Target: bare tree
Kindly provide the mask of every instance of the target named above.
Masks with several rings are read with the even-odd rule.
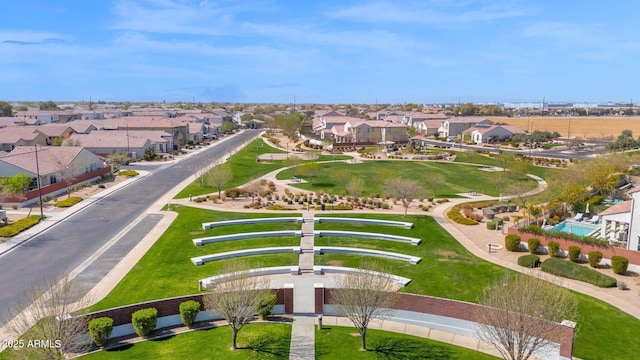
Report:
[[[525,274],[511,275],[507,274],[504,278],[485,288],[478,301],[483,306],[478,314],[479,336],[482,340],[494,346],[505,359],[516,360],[525,360],[551,343],[553,338],[558,339],[559,321],[575,319],[577,304],[575,298],[569,291],[548,281],[541,280]]]
[[[433,189],[435,198],[437,195],[437,188],[444,183],[446,179],[445,179],[444,175],[443,175],[439,173],[428,173],[423,176],[422,179],[427,185]]]
[[[205,183],[205,175],[209,168],[209,162],[205,159],[200,159],[200,160],[192,163],[187,166],[188,170],[195,176],[198,182],[200,187],[204,187]]]
[[[406,218],[407,211],[410,204],[415,197],[420,197],[423,191],[422,187],[417,183],[419,182],[409,179],[393,178],[388,180],[384,183],[385,191],[388,195],[395,197],[402,201],[404,209],[404,215]]]
[[[18,339],[14,349],[20,353],[19,358],[61,359],[65,353],[85,351],[91,344],[81,338],[88,330],[89,318],[82,316],[74,318],[71,314],[88,307],[91,301],[83,296],[80,287],[66,276],[61,281],[51,278],[36,285],[26,292],[16,303],[13,309],[8,312],[12,318],[5,327],[12,336]]]
[[[232,350],[237,350],[237,335],[244,325],[254,318],[256,306],[263,297],[269,292],[268,285],[268,281],[255,277],[250,277],[248,271],[248,267],[241,263],[236,262],[232,262],[223,267],[222,273],[229,274],[228,277],[215,284],[214,288],[208,293],[204,295],[203,302],[206,309],[219,315],[226,319],[232,331]]]
[[[347,191],[347,185],[351,178],[351,172],[346,169],[337,169],[331,173],[331,177],[337,184],[340,188],[342,190]]]
[[[285,159],[284,161],[283,159],[283,165],[286,167],[291,167],[292,171],[292,176],[295,176],[297,168],[302,162],[302,158],[301,160],[297,155],[293,154]]]
[[[301,175],[306,177],[308,178],[311,185],[312,185],[313,177],[321,170],[321,166],[317,163],[315,162],[311,162],[300,166],[298,170]]]
[[[76,178],[75,174],[77,166],[75,163],[66,164],[61,161],[57,161],[56,166],[59,175],[61,180],[65,185],[67,189],[68,197],[70,198],[72,191],[72,186]]]
[[[360,197],[364,189],[364,181],[362,178],[356,177],[352,177],[347,184],[346,188],[348,193],[352,195],[357,201],[359,197]]]
[[[360,268],[342,277],[336,278],[336,288],[332,293],[332,303],[335,303],[341,313],[350,320],[359,331],[361,336],[361,350],[366,351],[366,332],[371,321],[375,319],[380,320],[387,318],[392,314],[392,308],[397,299],[398,295],[395,291],[397,287],[390,275],[373,263],[362,263]]]
[[[254,202],[255,196],[259,193],[262,188],[262,185],[260,184],[260,180],[258,179],[244,186],[244,190],[252,197],[252,203]]]
[[[232,179],[232,172],[230,167],[226,164],[220,164],[210,169],[207,174],[207,182],[217,188],[218,192],[218,197],[220,197],[222,188]]]

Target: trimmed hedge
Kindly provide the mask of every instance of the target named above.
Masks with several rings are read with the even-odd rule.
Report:
[[[69,197],[69,198],[59,201],[54,204],[54,206],[63,208],[66,207],[70,207],[84,200],[80,197]]]
[[[137,335],[142,337],[146,337],[155,329],[157,322],[157,309],[153,308],[146,308],[137,311],[132,314],[132,324],[135,331]]]
[[[528,233],[546,237],[551,238],[563,239],[575,241],[581,243],[588,244],[605,247],[611,247],[608,241],[593,237],[588,236],[584,237],[576,235],[571,233],[567,233],[560,231],[543,230],[540,226],[536,225],[529,225],[519,228],[518,230],[525,233]]]
[[[509,251],[516,251],[519,249],[521,238],[517,235],[509,235],[505,236],[505,248]]]
[[[275,293],[270,293],[261,298],[256,306],[256,311],[262,320],[266,319],[271,313],[277,301],[277,297]]]
[[[553,257],[558,257],[560,248],[560,244],[558,242],[554,241],[549,241],[547,247],[548,245],[548,251],[550,256]]]
[[[201,303],[197,301],[193,300],[190,300],[180,303],[179,308],[181,319],[184,325],[191,327],[195,322],[196,317],[200,311]]]
[[[468,218],[464,216],[460,213],[461,209],[462,209],[461,204],[458,204],[453,207],[447,212],[447,216],[448,218],[456,223],[464,225],[477,225],[480,223],[479,222],[473,219]]]
[[[113,319],[108,317],[101,317],[93,319],[89,322],[89,333],[92,340],[98,347],[102,347],[106,345],[111,334],[113,329]]]
[[[528,250],[531,254],[535,254],[537,252],[540,245],[540,239],[536,238],[530,238],[527,243]]]
[[[32,215],[27,217],[20,219],[9,225],[0,228],[0,237],[10,237],[14,236],[23,231],[39,223],[40,219],[40,215]]]
[[[628,268],[628,264],[629,262],[627,258],[622,256],[612,256],[611,258],[611,262],[613,271],[617,274],[622,275],[626,274]]]
[[[569,246],[568,251],[568,258],[573,262],[579,262],[580,260],[581,248],[578,246]]]
[[[518,265],[529,268],[535,268],[540,266],[540,258],[538,255],[530,254],[528,255],[524,255],[518,258]]]
[[[597,268],[603,256],[602,252],[598,251],[592,251],[588,253],[588,260],[591,267],[596,268]]]
[[[131,177],[138,176],[139,174],[137,171],[133,170],[120,170],[118,174],[123,176],[127,176]]]
[[[615,278],[605,275],[595,270],[580,265],[570,261],[566,261],[558,258],[549,258],[541,263],[541,270],[548,273],[567,278],[586,282],[603,288],[614,287],[618,284]]]

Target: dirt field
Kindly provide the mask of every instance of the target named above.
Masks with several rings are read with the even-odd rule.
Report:
[[[635,137],[640,136],[640,117],[533,117],[509,118],[505,117],[488,117],[491,121],[515,125],[523,130],[536,131],[534,130],[548,131],[552,132],[557,130],[563,137],[569,135],[584,139],[611,140],[615,139],[623,130],[628,129],[632,130]]]

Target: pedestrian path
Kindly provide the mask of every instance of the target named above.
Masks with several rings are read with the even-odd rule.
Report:
[[[292,328],[290,351],[290,360],[311,360],[315,359],[315,297],[313,269],[314,259],[314,254],[313,250],[314,242],[314,214],[310,211],[304,211],[302,229],[303,235],[301,239],[301,252],[299,260],[299,264],[302,275],[294,285],[294,312]]]

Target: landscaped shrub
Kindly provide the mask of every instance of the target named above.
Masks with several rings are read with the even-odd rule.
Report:
[[[179,308],[181,319],[184,325],[191,327],[195,322],[196,317],[200,311],[201,303],[197,301],[193,300],[188,300],[180,303]]]
[[[628,264],[629,262],[627,258],[622,256],[612,256],[611,259],[612,268],[614,272],[614,273],[618,274],[623,275],[627,272]]]
[[[154,308],[147,308],[136,311],[132,315],[132,324],[137,335],[144,337],[148,336],[155,328],[157,323],[157,310]]]
[[[27,217],[20,219],[9,225],[0,228],[0,237],[10,237],[14,236],[23,231],[39,223],[40,219],[40,215],[32,215]]]
[[[67,199],[59,201],[54,204],[54,206],[58,207],[62,207],[62,208],[66,207],[70,207],[78,203],[83,200],[81,197],[68,197]]]
[[[272,205],[268,206],[264,209],[271,210],[295,210],[295,208],[288,207],[277,204]]]
[[[535,254],[538,250],[540,243],[540,239],[536,238],[530,238],[528,241],[528,246],[527,244],[528,250],[531,254]]]
[[[538,255],[530,254],[529,255],[525,255],[518,258],[518,265],[529,268],[534,268],[540,266],[540,258]]]
[[[459,224],[466,225],[477,225],[479,222],[473,219],[468,218],[463,216],[460,212],[462,208],[460,204],[458,204],[450,209],[447,213],[447,217],[451,220]]]
[[[590,283],[599,287],[607,288],[608,287],[615,287],[617,283],[615,278],[603,274],[595,270],[580,265],[575,263],[557,258],[549,258],[541,263],[541,270],[548,273],[566,278],[573,279]]]
[[[137,171],[133,170],[121,170],[120,172],[119,170],[119,175],[132,177],[140,175],[139,174]]]
[[[487,222],[486,225],[487,229],[492,230],[496,230],[497,226],[497,224],[494,220]]]
[[[513,234],[509,235],[505,235],[505,248],[509,251],[517,251],[519,248],[521,239],[518,235],[514,235]]]
[[[560,244],[558,242],[554,241],[549,241],[547,247],[548,245],[548,251],[550,256],[553,257],[558,257],[560,248]]]
[[[592,251],[588,253],[588,260],[591,267],[596,268],[597,268],[603,256],[602,252],[598,251]]]
[[[568,258],[573,262],[579,262],[580,259],[581,249],[579,246],[569,246],[568,251]]]
[[[93,319],[89,323],[89,333],[92,340],[98,347],[102,347],[106,345],[111,334],[113,329],[113,319],[108,317],[101,317]]]
[[[269,293],[259,300],[258,304],[256,306],[256,311],[262,320],[266,319],[270,315],[272,310],[275,305],[277,300],[277,296],[273,293]]]

